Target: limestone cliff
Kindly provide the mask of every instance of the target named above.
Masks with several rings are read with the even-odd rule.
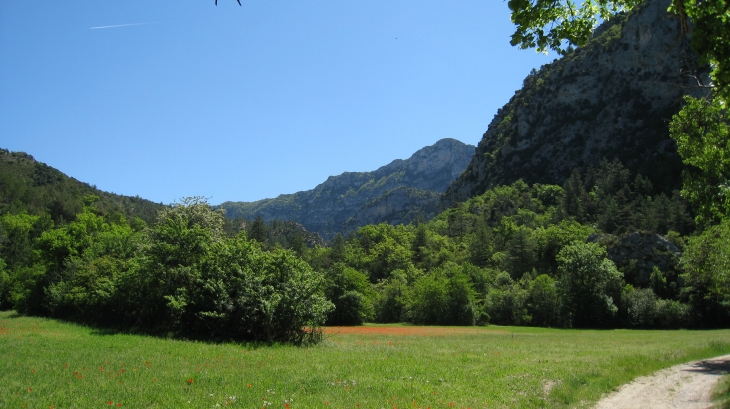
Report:
[[[649,177],[655,187],[667,192],[679,186],[682,165],[674,142],[669,138],[668,122],[680,108],[682,95],[689,93],[702,93],[686,72],[696,68],[696,59],[680,29],[679,19],[667,12],[670,0],[650,0],[635,8],[631,13],[617,16],[597,29],[592,40],[586,45],[532,73],[524,81],[524,85],[495,116],[479,144],[474,157],[464,173],[451,184],[442,198],[442,207],[447,207],[481,193],[495,185],[508,184],[520,179],[530,183],[562,184],[573,169],[583,170],[590,166],[596,167],[604,158],[610,160],[617,158],[633,172],[640,172]]]

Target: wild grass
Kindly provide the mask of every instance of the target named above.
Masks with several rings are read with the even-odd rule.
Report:
[[[116,333],[46,319],[18,316],[11,312],[0,312],[0,408],[91,408],[110,407],[155,408],[185,407],[294,408],[437,408],[566,407],[588,406],[610,391],[634,377],[686,361],[730,353],[730,330],[698,331],[561,330],[518,327],[428,327],[428,331],[399,326],[379,326],[374,330],[336,330],[317,346],[211,344]]]
[[[712,394],[714,405],[713,407],[719,409],[730,409],[730,375],[727,375],[720,379],[720,380],[714,389]]]

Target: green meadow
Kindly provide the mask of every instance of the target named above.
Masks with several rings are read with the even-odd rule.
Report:
[[[430,408],[572,407],[589,406],[604,394],[637,376],[686,361],[730,353],[730,330],[694,331],[573,330],[520,327],[420,327],[385,325],[328,329],[324,342],[313,346],[216,344],[108,332],[49,319],[19,316],[13,312],[0,312],[0,408],[100,408],[105,407],[160,408],[180,407],[293,408]]]

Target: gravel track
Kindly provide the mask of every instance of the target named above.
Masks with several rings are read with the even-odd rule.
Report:
[[[601,399],[594,409],[637,409],[672,408],[695,409],[712,407],[711,392],[721,377],[730,373],[730,354],[717,357],[678,365],[658,371],[651,375],[638,378]]]

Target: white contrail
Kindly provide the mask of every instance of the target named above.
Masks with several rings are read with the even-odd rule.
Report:
[[[104,26],[90,27],[90,29],[99,29],[114,28],[121,27],[134,26],[143,25],[154,24],[151,22],[148,22],[144,23],[134,23],[126,24],[114,25]]]

